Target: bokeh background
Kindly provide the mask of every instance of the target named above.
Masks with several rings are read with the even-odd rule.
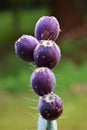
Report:
[[[62,57],[60,62],[53,70],[55,74],[57,82],[54,92],[62,98],[64,106],[64,111],[61,117],[57,120],[58,124],[59,130],[87,130],[87,0],[30,0],[0,0],[0,130],[37,130],[37,121],[39,112],[37,108],[38,106],[38,101],[39,97],[32,91],[30,83],[30,76],[35,67],[33,63],[29,64],[22,60],[15,54],[14,45],[15,41],[22,35],[25,34],[34,35],[35,24],[40,17],[46,15],[51,15],[55,16],[58,20],[62,31],[59,37],[56,42],[60,46],[62,54]]]

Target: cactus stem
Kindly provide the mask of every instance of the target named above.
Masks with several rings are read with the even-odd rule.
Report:
[[[38,119],[38,130],[59,130],[57,128],[57,124],[56,120],[50,121],[49,121],[45,119],[40,115]]]

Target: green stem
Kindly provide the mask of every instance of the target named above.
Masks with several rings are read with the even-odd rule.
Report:
[[[54,121],[47,121],[47,130],[57,130],[57,124],[56,120],[52,120]]]
[[[50,121],[49,121],[45,119],[40,115],[38,119],[38,130],[59,130],[57,128],[57,124],[56,120]]]

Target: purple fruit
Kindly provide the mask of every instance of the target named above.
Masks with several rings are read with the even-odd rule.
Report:
[[[45,95],[42,97],[40,99],[38,107],[41,115],[42,115],[42,117],[48,120],[55,120],[56,119],[62,114],[63,110],[63,106],[61,98],[55,94],[51,93],[47,95]]]
[[[45,67],[39,67],[41,68],[36,68],[32,74],[31,77],[30,81],[32,85],[33,90],[39,95],[42,96],[51,92],[53,91],[51,90],[53,90],[56,83],[55,75],[54,74],[49,68]]]
[[[40,18],[37,22],[35,28],[35,37],[39,40],[49,40],[47,39],[55,41],[58,37],[60,30],[59,22],[57,20],[54,16],[44,16]]]
[[[42,39],[41,44],[38,44],[34,51],[34,60],[37,66],[40,67],[42,66],[47,67],[51,69],[59,63],[61,56],[61,54],[59,46],[57,46],[57,45],[54,41],[48,40],[43,40]]]
[[[35,48],[39,43],[39,41],[35,38],[32,36],[28,35],[24,35],[22,36],[16,41],[15,46],[15,51],[19,57],[23,59],[24,60],[30,62],[28,61],[33,61],[34,60],[33,57],[33,53]]]

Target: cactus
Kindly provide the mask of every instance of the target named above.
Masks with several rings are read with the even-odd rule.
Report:
[[[58,130],[57,127],[58,127],[57,124],[56,120],[50,121],[49,121],[45,119],[40,115],[38,119],[38,130]]]
[[[63,111],[63,107],[61,98],[57,95],[53,93],[49,93],[51,94],[44,95],[43,98],[42,96],[39,102],[39,106],[38,106],[40,113],[44,119],[45,118],[47,120],[51,121],[56,119],[61,115]]]
[[[40,18],[37,22],[35,28],[35,37],[39,40],[49,40],[47,39],[55,41],[58,37],[59,36],[60,28],[58,20],[53,16],[49,17],[51,16],[44,16]]]
[[[42,66],[47,67],[51,69],[55,67],[59,62],[61,57],[61,52],[59,47],[54,41],[48,40],[43,40],[39,42],[42,44],[38,44],[35,49],[34,52],[34,62],[35,62],[37,66],[42,67]]]
[[[33,57],[33,52],[35,48],[39,43],[37,39],[30,35],[24,35],[20,37],[15,43],[15,51],[20,58],[24,60],[29,62],[34,60]]]
[[[33,72],[31,76],[30,81],[32,88],[35,92],[37,95],[41,96],[38,105],[38,109],[40,113],[38,120],[38,130],[58,130],[57,125],[56,119],[60,117],[63,111],[63,104],[61,98],[57,95],[52,92],[54,89],[56,83],[56,79],[54,74],[51,69],[52,69],[59,63],[61,56],[61,52],[59,47],[55,42],[55,41],[58,37],[60,30],[60,28],[59,23],[55,17],[43,16],[37,22],[35,28],[35,37],[28,35],[24,35],[19,38],[15,43],[15,51],[18,56],[24,60],[29,62],[33,61],[36,63],[37,67]]]
[[[40,96],[42,96],[51,92],[53,91],[51,90],[53,90],[56,83],[55,75],[54,74],[49,68],[45,67],[38,67],[40,68],[36,68],[32,74],[30,80],[30,81],[32,85],[33,90]]]

